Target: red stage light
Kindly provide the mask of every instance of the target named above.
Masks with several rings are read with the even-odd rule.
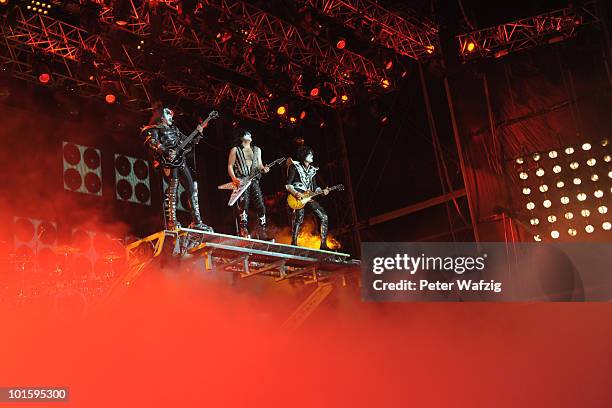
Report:
[[[315,97],[319,95],[319,88],[317,87],[310,89],[310,95],[311,97]]]
[[[337,100],[337,96],[334,95],[330,100],[329,102],[330,104],[334,104]]]
[[[388,122],[388,118],[389,117],[385,116],[381,119],[381,123],[386,124]]]
[[[388,60],[385,65],[385,70],[389,70],[392,69],[393,65],[393,61],[392,60]]]
[[[346,46],[346,40],[344,39],[339,39],[336,44],[337,49],[343,50]]]
[[[306,111],[302,111],[300,114],[299,118],[302,120],[305,119],[305,118],[307,115]]]
[[[105,99],[106,103],[111,104],[115,103],[116,99],[116,96],[112,94],[107,94],[105,97]]]
[[[46,84],[51,81],[51,77],[49,73],[43,73],[39,75],[38,78],[41,83]]]

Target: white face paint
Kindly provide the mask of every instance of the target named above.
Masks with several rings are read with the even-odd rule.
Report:
[[[252,136],[250,132],[247,131],[243,134],[242,139],[244,141],[252,141]]]
[[[168,108],[164,108],[162,112],[162,118],[168,125],[172,125],[173,121],[173,112],[172,110]]]
[[[314,161],[314,157],[312,151],[311,153],[307,153],[309,154],[305,157],[305,162],[310,163],[312,163]]]

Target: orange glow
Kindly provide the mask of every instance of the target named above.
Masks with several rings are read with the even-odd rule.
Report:
[[[426,48],[427,53],[429,54],[433,54],[435,50],[435,49],[434,45],[428,45]]]
[[[341,39],[337,41],[336,45],[337,49],[343,50],[346,46],[346,40],[342,39]]]
[[[347,102],[349,99],[348,95],[344,94],[341,97],[342,102]]]
[[[289,119],[291,123],[295,123],[297,122],[297,118],[293,116],[292,115]]]
[[[286,107],[282,105],[278,107],[276,111],[278,115],[282,116],[283,115],[286,113]]]
[[[306,111],[302,111],[300,114],[300,118],[301,120],[305,119],[307,115]]]
[[[107,94],[105,97],[105,99],[106,103],[111,104],[112,104],[116,102],[116,96],[112,94]]]
[[[298,242],[299,246],[316,249],[319,249],[321,244],[320,235],[316,223],[312,220],[307,218],[304,222],[298,238]],[[291,244],[291,232],[290,227],[286,227],[276,233],[275,238],[276,242],[287,244]],[[327,244],[330,249],[338,250],[342,247],[340,242],[330,234],[327,239]]]
[[[311,97],[315,97],[319,95],[319,91],[318,87],[316,87],[310,90],[310,95]]]
[[[467,45],[467,51],[470,52],[474,51],[475,47],[475,44],[473,42],[469,42]]]
[[[381,81],[381,84],[384,89],[385,88],[389,88],[390,84],[390,81],[386,78]]]

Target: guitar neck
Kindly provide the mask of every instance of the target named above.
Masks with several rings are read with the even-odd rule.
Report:
[[[179,146],[179,149],[182,149],[186,147],[199,132],[196,128]],[[204,128],[211,119],[209,116],[202,124],[202,128],[203,126]]]

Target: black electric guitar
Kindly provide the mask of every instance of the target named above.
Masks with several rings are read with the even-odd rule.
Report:
[[[172,168],[180,167],[184,164],[186,155],[193,149],[192,141],[201,131],[207,125],[210,120],[220,117],[217,111],[213,110],[209,114],[207,118],[188,136],[176,147],[172,149],[177,153],[172,159],[167,155],[159,155],[155,158],[162,166],[167,167],[174,167]]]

